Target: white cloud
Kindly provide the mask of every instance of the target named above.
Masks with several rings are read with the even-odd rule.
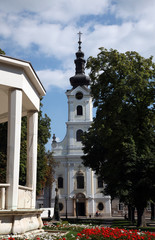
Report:
[[[36,46],[37,55],[43,57],[41,58],[52,57],[58,59],[62,67],[62,70],[57,70],[43,69],[37,72],[46,89],[49,89],[52,85],[65,90],[68,86],[70,77],[74,75],[73,70],[74,66],[73,64],[74,54],[77,50],[77,33],[79,30],[83,32],[82,39],[82,49],[85,54],[85,59],[91,55],[95,56],[99,52],[98,48],[100,47],[113,48],[123,52],[130,50],[134,50],[145,56],[155,55],[155,45],[154,41],[155,37],[155,13],[154,15],[155,4],[155,0],[114,0],[116,1],[108,0],[60,0],[56,1],[48,0],[14,0],[12,5],[9,0],[1,1],[0,14],[0,38],[1,36],[0,43],[4,46],[4,44],[10,41],[16,51],[23,51],[28,52],[33,51],[33,46]],[[109,25],[107,25],[101,20],[109,11],[112,14],[109,18]],[[86,19],[79,28],[79,21],[84,15]],[[92,20],[91,16],[97,16],[100,15],[100,20]],[[119,18],[119,24],[114,23],[111,19]]]
[[[52,86],[55,87],[61,88],[65,90],[66,89],[70,86],[69,79],[73,74],[72,70],[60,71],[62,70],[55,70],[53,71],[49,69],[45,69],[47,70],[43,70],[37,71],[37,73],[46,90],[48,91]]]
[[[126,22],[120,25],[104,25],[98,24],[94,25],[94,31],[92,32],[87,32],[86,38],[85,40],[86,42],[85,47],[87,55],[89,55],[96,56],[99,52],[98,48],[100,47],[104,47],[108,49],[112,48],[122,52],[131,51],[136,51],[143,55],[143,56],[147,57],[151,55],[155,55],[155,43],[154,41],[155,37],[155,33],[153,30],[154,26],[155,27],[154,23],[150,23],[150,25],[149,25],[143,20],[136,23],[130,22]]]
[[[89,21],[84,23],[82,28],[81,28],[87,37],[82,39],[86,39],[86,43],[89,47],[90,56],[101,46],[105,46],[119,49],[121,45],[123,50],[128,47],[139,50],[142,47],[148,48],[147,39],[150,45],[153,45],[154,29],[155,28],[154,21],[148,21],[148,19],[155,18],[152,6],[155,6],[155,1],[151,0],[147,1],[143,0],[128,0],[130,1],[123,0],[115,1],[115,5],[110,2],[112,1],[104,0],[99,0],[95,1],[91,0],[79,1],[67,0],[69,1],[62,0],[56,1],[44,0],[46,1],[30,0],[14,0],[14,4],[9,4],[9,0],[1,1],[0,22],[1,36],[6,39],[11,38],[17,46],[24,48],[31,48],[34,44],[38,47],[38,51],[48,56],[53,56],[64,61],[64,58],[73,54],[77,40],[75,37],[79,29],[76,20],[84,15],[95,15],[100,14],[104,15],[110,8],[116,16],[126,20],[119,25],[102,25],[104,24]],[[65,20],[70,21],[68,25],[64,26]],[[26,10],[32,13],[23,12]],[[135,17],[138,20],[135,22]],[[70,20],[75,19],[74,22]],[[52,21],[58,21],[57,23]]]
[[[1,11],[5,12],[6,13],[13,13],[17,14],[22,12],[22,13],[26,15],[25,11],[29,11],[34,14],[34,13],[40,16],[41,20],[53,21],[57,21],[63,23],[70,21],[73,19],[79,18],[82,15],[86,15],[91,14],[93,15],[102,14],[107,11],[108,8],[110,4],[111,0],[96,0],[98,1],[90,0],[84,0],[86,1],[80,0],[60,0],[56,1],[48,0],[41,1],[43,0],[14,0],[13,4],[10,4],[10,0],[4,0],[6,1],[1,1]]]
[[[112,12],[116,14],[116,16],[120,18],[133,20],[146,19],[153,21],[153,19],[155,19],[154,11],[155,7],[155,1],[153,0],[127,0],[129,1],[123,0],[116,0],[115,3],[112,8]]]

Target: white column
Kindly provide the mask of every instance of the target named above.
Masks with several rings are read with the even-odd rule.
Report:
[[[57,180],[56,181],[57,178],[55,174],[54,177],[55,180],[52,185],[52,194],[51,207],[55,208],[54,207],[55,199],[55,192],[56,194],[55,189],[57,186],[56,182]]]
[[[68,187],[69,184],[68,179],[68,163],[67,162],[63,165],[65,169],[64,172],[64,184],[65,192],[65,196],[68,196],[69,192],[68,194],[69,185]]]
[[[37,168],[37,146],[38,128],[38,112],[29,112],[27,118],[27,186],[31,188],[32,188],[32,200],[31,207],[34,208],[35,208],[36,198],[36,186]]]
[[[107,216],[111,216],[111,197],[110,196],[106,196],[105,201],[105,212]]]
[[[68,101],[68,121],[70,121],[70,101]]]
[[[57,181],[57,177],[56,174],[54,174],[54,178],[55,180],[52,185],[52,194],[51,207],[54,208],[55,198],[55,190],[57,186],[56,181]]]
[[[89,121],[90,117],[89,105],[89,101],[87,101],[89,100],[85,101],[85,121]]]
[[[94,171],[91,170],[91,174],[92,186],[92,212],[94,216],[96,211],[94,210],[96,210],[95,207],[95,199],[94,190],[96,189],[95,186],[95,176]]]
[[[69,189],[69,193],[70,197],[73,197],[74,196],[73,191],[74,193],[74,164],[72,163],[70,163],[69,169],[68,173],[69,171],[69,182],[70,184]]]
[[[68,154],[71,154],[72,152],[72,150],[74,146],[74,130],[72,126],[68,126],[68,130],[67,128],[68,134]]]
[[[18,199],[18,194],[19,174],[20,153],[21,128],[21,123],[22,103],[22,91],[16,89],[9,92],[9,98],[8,105],[9,103],[8,120],[8,127],[7,158],[7,181],[10,185],[7,190],[6,208],[9,209],[17,209]]]
[[[92,189],[91,184],[92,184],[91,177],[91,169],[90,168],[86,168],[86,184],[87,182],[86,187],[86,193],[87,197],[91,197],[92,196],[91,187]]]
[[[70,121],[74,121],[74,102],[72,101],[70,101],[70,106],[69,110],[70,112],[69,113],[70,117]]]

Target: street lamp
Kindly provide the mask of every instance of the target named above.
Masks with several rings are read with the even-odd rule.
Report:
[[[67,201],[68,199],[66,195],[65,199],[66,203],[66,220],[68,218],[67,213]]]

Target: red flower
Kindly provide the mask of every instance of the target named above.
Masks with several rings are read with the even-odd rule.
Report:
[[[100,239],[100,240],[102,239],[104,240],[109,238],[112,240],[116,239],[120,240],[124,239],[131,240],[151,240],[155,239],[155,235],[154,233],[146,232],[142,232],[140,233],[136,230],[132,230],[128,231],[124,229],[120,229],[116,228],[115,229],[111,228],[103,228],[105,227],[100,228],[96,227],[97,228],[88,229],[84,229],[79,233],[77,235],[79,240],[80,239],[91,239],[95,240]]]

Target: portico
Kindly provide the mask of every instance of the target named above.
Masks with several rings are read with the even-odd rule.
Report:
[[[36,184],[37,162],[37,144],[38,122],[38,113],[40,106],[40,98],[45,95],[45,91],[31,64],[28,62],[0,55],[0,123],[8,122],[7,149],[7,160],[6,183],[0,183],[0,234],[20,234],[32,230],[38,229],[42,227],[42,222],[40,216],[41,211],[35,209],[36,195]],[[19,186],[19,180],[20,154],[21,124],[21,119],[23,116],[27,116],[27,165],[26,186]]]

